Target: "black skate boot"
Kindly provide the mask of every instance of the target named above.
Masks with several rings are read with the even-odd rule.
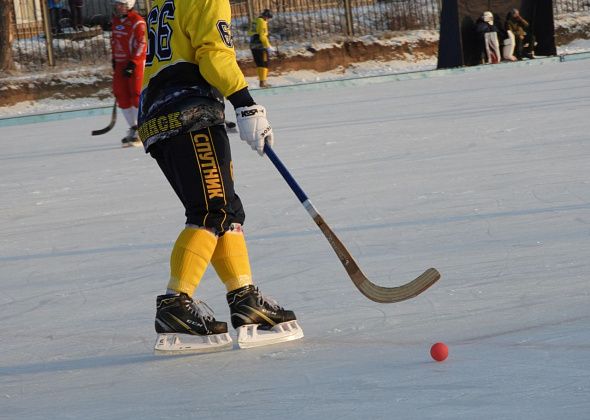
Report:
[[[285,310],[277,304],[264,298],[255,285],[248,285],[227,293],[227,300],[230,307],[232,326],[236,329],[247,324],[259,324],[261,329],[270,329],[280,323],[296,320],[294,312],[289,310]]]
[[[225,333],[227,332],[227,323],[216,321],[210,314],[210,309],[201,301],[195,302],[186,294],[182,293],[178,295],[161,295],[157,297],[157,311],[155,321],[155,328],[157,333],[178,333],[196,335],[207,335]],[[207,308],[209,313],[204,313],[203,308],[198,304],[201,304]]]
[[[157,310],[155,320],[155,329],[158,334],[155,347],[156,354],[217,351],[232,346],[232,341],[227,331],[227,323],[216,321],[210,308],[202,301],[195,302],[186,294],[182,293],[178,295],[161,295],[157,297]]]
[[[135,126],[130,127],[128,131],[126,136],[121,140],[122,146],[123,147],[138,147],[142,146],[142,143],[139,137],[137,132],[138,128],[137,125],[133,125]]]
[[[297,339],[303,337],[303,333],[297,322],[293,311],[283,309],[276,303],[264,297],[255,285],[248,285],[227,293],[227,300],[230,307],[232,326],[238,331],[238,345],[243,348],[259,346]]]

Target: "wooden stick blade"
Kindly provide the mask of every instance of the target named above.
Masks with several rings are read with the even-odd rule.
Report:
[[[369,280],[364,274],[348,250],[332,230],[325,222],[321,215],[314,210],[313,219],[320,229],[332,247],[354,284],[362,294],[371,300],[380,303],[394,303],[403,301],[414,297],[422,293],[440,279],[441,275],[435,268],[430,268],[413,280],[398,287],[385,287],[377,285]]]
[[[413,280],[398,287],[385,287],[379,286],[373,283],[360,272],[352,279],[355,285],[361,293],[374,302],[383,303],[395,303],[410,299],[422,293],[440,279],[441,275],[435,268],[430,268]]]

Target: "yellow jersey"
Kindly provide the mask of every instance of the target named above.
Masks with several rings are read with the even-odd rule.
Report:
[[[266,49],[271,47],[269,38],[268,25],[267,21],[262,17],[258,17],[253,23],[252,28],[249,33],[250,37],[250,49]]]
[[[151,9],[146,19],[148,38],[148,44],[138,119],[139,133],[146,149],[153,143],[185,132],[224,122],[224,98],[243,90],[251,100],[243,74],[237,63],[230,29],[231,11],[228,0],[153,0]]]

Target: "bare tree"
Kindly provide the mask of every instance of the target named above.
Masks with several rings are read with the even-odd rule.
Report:
[[[13,6],[13,0],[0,0],[0,70],[6,71],[14,69],[14,65],[11,46],[12,42],[12,38]]]

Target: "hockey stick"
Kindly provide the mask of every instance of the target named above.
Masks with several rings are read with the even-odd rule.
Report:
[[[115,100],[112,111],[111,120],[108,126],[102,129],[97,130],[93,130],[91,133],[92,136],[101,135],[106,133],[110,131],[114,126],[116,122],[117,116],[117,104]]]
[[[360,292],[371,300],[380,303],[394,303],[412,298],[422,293],[437,281],[440,277],[440,273],[434,268],[430,268],[412,281],[397,287],[383,287],[375,284],[368,279],[361,270],[356,262],[344,245],[323,219],[304,192],[269,145],[265,143],[264,150],[266,154],[285,180],[326,238],[332,247],[353,282]]]

